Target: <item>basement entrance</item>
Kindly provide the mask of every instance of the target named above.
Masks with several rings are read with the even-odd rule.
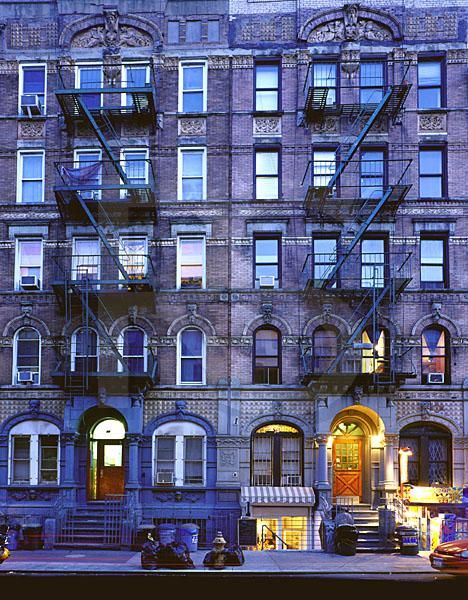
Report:
[[[90,431],[89,462],[88,500],[104,500],[107,495],[118,495],[124,493],[124,445],[125,429],[123,423],[114,418],[107,418],[97,423]]]

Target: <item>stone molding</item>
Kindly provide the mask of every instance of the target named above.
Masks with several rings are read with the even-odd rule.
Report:
[[[418,128],[419,132],[447,132],[447,115],[444,113],[426,113],[424,114],[418,114]]]
[[[281,136],[282,132],[281,123],[281,117],[253,117],[253,136]]]
[[[178,136],[202,136],[206,135],[206,118],[201,117],[199,118],[179,118],[178,123]]]

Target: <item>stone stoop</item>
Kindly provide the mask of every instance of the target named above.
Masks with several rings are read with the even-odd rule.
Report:
[[[69,517],[61,533],[57,536],[57,540],[53,547],[59,548],[82,549],[114,549],[119,547],[114,544],[106,543],[105,528],[104,503],[94,503],[81,507],[77,507]]]

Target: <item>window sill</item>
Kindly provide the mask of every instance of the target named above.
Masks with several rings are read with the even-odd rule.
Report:
[[[207,115],[207,111],[202,111],[204,112],[177,112],[177,117],[180,118],[205,118]]]
[[[268,110],[262,111],[254,110],[251,114],[255,117],[269,117],[267,116],[275,117],[280,117],[284,115],[284,111],[282,110]]]

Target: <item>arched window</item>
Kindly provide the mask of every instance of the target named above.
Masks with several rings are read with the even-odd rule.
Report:
[[[178,348],[179,356],[178,365],[179,363],[179,383],[190,383],[201,384],[205,382],[205,341],[203,332],[197,328],[186,328],[180,332]]]
[[[374,331],[371,327],[363,331],[361,339],[363,345],[361,357],[361,373],[386,373],[389,367],[390,342],[387,330],[380,328]]]
[[[269,327],[263,327],[256,330],[254,337],[254,383],[259,384],[277,384],[281,383],[280,365],[280,335],[277,329]]]
[[[57,484],[59,476],[58,470],[59,460],[59,430],[54,424],[39,420],[21,422],[13,427],[10,431],[9,456],[9,484],[37,485]]]
[[[97,332],[92,329],[85,327],[75,331],[72,337],[71,344],[71,370],[78,373],[95,372],[99,371],[98,338]]]
[[[302,466],[303,446],[301,433],[297,428],[285,424],[273,423],[258,428],[254,433],[252,439],[252,459],[251,463],[252,477],[252,485],[289,486],[301,486],[303,481]]]
[[[449,336],[447,331],[443,328],[439,326],[429,326],[422,332],[421,347],[421,363],[422,383],[437,384],[448,383],[450,375],[449,346]]]
[[[147,372],[147,350],[146,335],[144,331],[138,327],[128,327],[121,332],[119,343],[121,353],[130,374],[141,374]],[[125,370],[119,360],[119,371]]]
[[[408,448],[412,451],[408,459],[408,482],[414,485],[431,485],[436,484],[451,485],[451,456],[452,452],[450,432],[441,426],[430,423],[422,423],[409,425],[400,431],[400,448]]]
[[[15,334],[14,346],[13,377],[13,384],[40,384],[41,340],[40,335],[36,329],[29,327],[24,327]]]
[[[202,427],[194,423],[173,421],[162,425],[155,430],[153,447],[154,485],[170,485],[199,486],[204,484],[206,467],[206,432]]]
[[[316,373],[322,373],[326,372],[337,356],[338,348],[338,333],[336,329],[328,326],[320,326],[313,332],[313,371]]]

